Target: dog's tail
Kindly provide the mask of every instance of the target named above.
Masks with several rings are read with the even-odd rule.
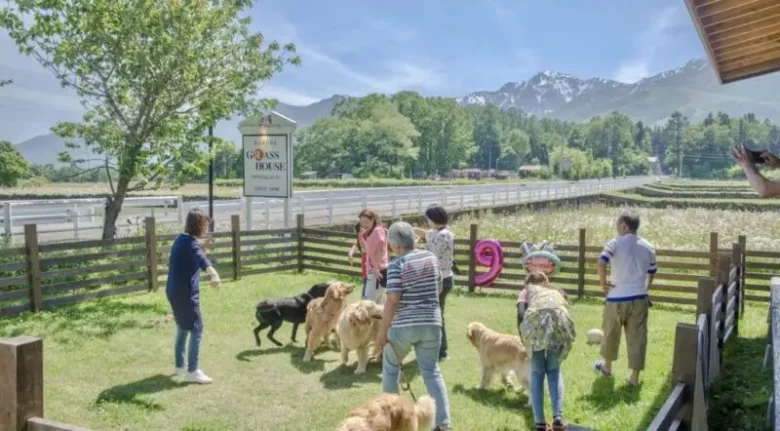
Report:
[[[434,399],[427,395],[425,395],[420,397],[415,406],[415,412],[417,420],[418,428],[422,430],[432,428],[434,423],[436,412],[436,407]]]

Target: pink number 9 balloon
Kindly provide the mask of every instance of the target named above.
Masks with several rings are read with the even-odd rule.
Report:
[[[490,267],[489,271],[485,273],[476,275],[475,280],[476,285],[481,286],[491,285],[501,274],[503,267],[503,252],[502,247],[499,241],[491,239],[487,239],[478,241],[474,250],[476,262],[480,265]]]

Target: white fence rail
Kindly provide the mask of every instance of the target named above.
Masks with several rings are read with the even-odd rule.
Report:
[[[390,187],[383,188],[337,189],[298,192],[289,202],[291,218],[286,222],[293,223],[295,214],[305,213],[308,225],[324,225],[354,220],[361,209],[370,208],[383,215],[421,214],[428,205],[436,203],[453,210],[486,208],[548,200],[572,198],[637,187],[657,180],[657,177],[630,177],[624,178],[564,182],[558,181],[525,183],[452,186]],[[22,235],[24,223],[37,223],[44,240],[98,237],[102,229],[105,199],[65,199],[63,200],[17,201],[3,202],[2,233],[9,237]],[[196,206],[206,210],[207,201],[184,202],[179,196],[127,198],[117,224],[121,236],[141,227],[145,216],[154,215],[159,223],[181,224],[185,213]],[[247,229],[285,227],[284,209],[285,201],[280,199],[243,198],[231,200],[215,200],[214,207],[217,229],[229,228],[229,215],[242,213]]]

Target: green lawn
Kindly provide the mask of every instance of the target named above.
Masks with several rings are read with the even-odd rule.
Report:
[[[206,330],[202,346],[202,368],[216,380],[212,386],[188,386],[171,377],[174,325],[149,323],[168,312],[164,292],[87,303],[53,312],[0,320],[0,338],[25,334],[45,337],[45,417],[99,430],[331,430],[352,409],[380,391],[380,366],[372,364],[367,375],[356,376],[352,373],[356,359],[353,353],[348,367],[341,367],[335,350],[319,353],[311,364],[301,364],[302,344],[275,347],[264,338],[263,348],[256,348],[252,334],[254,307],[259,298],[297,293],[329,277],[315,272],[302,275],[272,274],[226,283],[220,291],[203,288],[203,306]],[[694,322],[692,309],[655,307],[651,313],[648,369],[640,389],[629,389],[623,381],[627,373],[624,360],[617,362],[615,379],[599,379],[591,369],[598,350],[584,343],[584,332],[600,325],[601,305],[595,302],[575,303],[572,313],[580,335],[563,369],[566,388],[565,409],[567,420],[599,430],[637,430],[645,428],[668,394],[675,324],[679,321]],[[483,393],[475,389],[480,373],[476,351],[465,339],[465,326],[476,319],[501,332],[515,333],[514,299],[506,296],[482,296],[454,293],[448,301],[447,317],[452,358],[441,366],[450,394],[453,419],[456,430],[527,430],[532,420],[526,397],[497,388]],[[748,309],[749,322],[742,325],[756,337],[766,328],[764,308]],[[416,394],[424,393],[424,387],[411,358],[406,358]],[[288,342],[292,326],[286,323],[277,334],[280,341]]]

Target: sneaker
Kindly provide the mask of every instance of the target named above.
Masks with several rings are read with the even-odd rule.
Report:
[[[552,429],[549,424],[545,423],[536,423],[535,428],[536,431],[549,431]]]
[[[204,374],[202,370],[199,369],[194,372],[187,373],[185,377],[186,381],[191,383],[206,384],[212,383],[213,380],[211,378]]]
[[[185,367],[178,367],[176,368],[175,369],[175,375],[179,376],[180,377],[184,377],[187,373],[187,372]]]
[[[565,431],[566,429],[566,425],[562,418],[560,417],[555,417],[552,426],[553,431]]]

